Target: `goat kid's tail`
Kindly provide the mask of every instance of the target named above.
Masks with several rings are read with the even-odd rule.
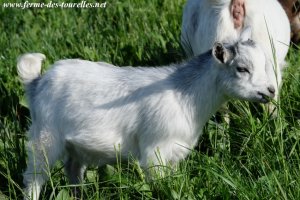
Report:
[[[43,54],[39,53],[28,53],[30,54],[25,54],[20,56],[18,59],[17,64],[17,68],[18,74],[20,77],[23,83],[26,85],[30,84],[33,80],[39,77],[41,73],[41,71],[42,61],[47,57]]]

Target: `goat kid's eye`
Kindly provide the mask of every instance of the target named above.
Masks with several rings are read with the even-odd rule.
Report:
[[[238,67],[236,68],[239,73],[250,73],[248,69],[243,67]]]

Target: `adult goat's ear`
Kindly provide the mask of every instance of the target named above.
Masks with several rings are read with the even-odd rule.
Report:
[[[230,59],[232,54],[230,53],[229,49],[226,48],[222,43],[216,42],[213,47],[212,52],[213,55],[215,59],[219,62],[223,64],[227,63],[229,59]]]
[[[239,39],[241,42],[245,42],[249,40],[251,40],[252,34],[252,28],[249,26],[248,26],[244,28],[240,35],[240,39]]]

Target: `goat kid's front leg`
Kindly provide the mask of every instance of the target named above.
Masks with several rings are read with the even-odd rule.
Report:
[[[166,141],[156,145],[154,145],[150,148],[144,148],[141,154],[140,164],[143,169],[145,169],[147,179],[160,178],[173,174],[177,167],[176,163],[185,158],[188,153],[190,153],[190,149],[189,149],[188,145],[186,145],[180,144],[180,139],[179,142],[177,142],[169,138]]]

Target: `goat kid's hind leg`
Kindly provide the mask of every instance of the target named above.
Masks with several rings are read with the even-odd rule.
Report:
[[[59,148],[61,145],[54,141],[51,137],[51,133],[45,131],[41,131],[37,134],[30,134],[37,137],[36,138],[32,138],[28,141],[27,148],[28,157],[27,168],[23,175],[23,181],[25,185],[25,194],[24,199],[37,200],[39,199],[40,193],[43,185],[48,179],[50,174],[50,170],[55,162],[61,154],[61,149]]]
[[[83,181],[84,177],[84,173],[87,167],[74,159],[72,157],[68,156],[65,162],[65,173],[67,176],[69,180],[70,184],[75,185],[79,184]],[[72,192],[73,196],[77,199],[80,199],[80,188],[79,190],[78,186],[76,186],[72,188]]]

